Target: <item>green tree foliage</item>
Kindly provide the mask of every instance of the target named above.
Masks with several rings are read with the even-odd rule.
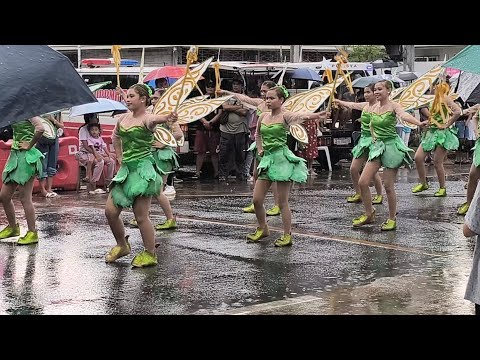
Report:
[[[373,61],[387,57],[387,53],[383,45],[352,45],[348,47],[349,53],[348,61],[359,62],[368,62]]]

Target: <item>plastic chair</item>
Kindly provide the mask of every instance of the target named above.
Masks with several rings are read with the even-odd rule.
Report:
[[[328,146],[318,146],[317,150],[320,151],[325,151],[326,156],[327,160],[328,168],[329,168],[329,172],[332,172],[332,168],[331,161],[330,157],[329,150]]]

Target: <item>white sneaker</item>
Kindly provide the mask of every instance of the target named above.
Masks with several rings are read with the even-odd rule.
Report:
[[[172,196],[176,194],[176,192],[174,186],[172,186],[166,185],[164,192],[165,195],[168,196]]]
[[[97,188],[94,192],[96,194],[106,194],[107,192],[101,188]]]
[[[175,184],[175,182],[179,183],[182,183],[183,181],[183,180],[179,178],[178,179],[175,175],[173,179]]]

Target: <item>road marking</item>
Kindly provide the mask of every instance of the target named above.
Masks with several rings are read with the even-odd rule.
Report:
[[[442,253],[432,252],[411,248],[399,245],[374,242],[373,241],[357,239],[348,237],[327,235],[298,230],[292,231],[292,235],[298,234],[307,236],[322,240],[327,240],[350,243],[361,245],[376,247],[424,255],[431,256],[447,256]],[[227,225],[242,228],[250,228],[256,225],[248,224],[240,224],[227,221],[205,219],[196,217],[182,216],[177,215],[177,219],[182,219],[194,222]],[[269,226],[270,229],[282,232],[284,228],[273,226]]]
[[[246,315],[257,312],[263,311],[267,311],[286,307],[291,306],[295,306],[315,301],[325,301],[324,299],[310,295],[301,296],[287,299],[274,301],[266,303],[251,305],[236,309],[224,311],[219,315],[226,315],[224,314],[233,315]]]
[[[292,235],[298,234],[311,237],[320,240],[327,240],[354,244],[380,248],[399,251],[416,254],[437,257],[447,256],[446,254],[432,251],[427,251],[394,244],[381,243],[367,240],[363,240],[344,236],[335,236],[322,234],[299,230],[292,231]],[[256,226],[256,224],[240,224],[227,221],[209,219],[192,216],[181,216],[177,215],[176,218],[194,222],[214,224],[234,226],[233,227],[249,229]],[[269,229],[283,232],[283,228],[274,226],[269,226]],[[97,203],[94,203],[92,207],[98,208],[102,208],[105,206],[101,206]],[[123,210],[123,213],[133,216],[132,212]],[[151,215],[157,216],[155,213]]]

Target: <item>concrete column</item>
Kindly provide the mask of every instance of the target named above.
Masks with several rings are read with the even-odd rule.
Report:
[[[415,46],[413,45],[404,45],[403,48],[403,60],[404,58],[403,70],[406,71],[408,67],[408,71],[414,71],[415,53]]]

